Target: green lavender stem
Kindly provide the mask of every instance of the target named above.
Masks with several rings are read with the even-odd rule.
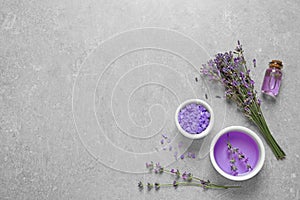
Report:
[[[250,109],[252,111],[250,117],[251,119],[256,125],[258,127],[264,138],[266,140],[272,151],[275,155],[278,160],[284,159],[286,155],[272,135],[269,129],[261,110],[259,106],[255,103],[253,103]]]

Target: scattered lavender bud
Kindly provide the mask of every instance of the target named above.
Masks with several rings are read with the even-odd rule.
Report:
[[[196,154],[194,153],[192,153],[191,156],[194,160],[196,158]]]
[[[175,150],[174,155],[174,156],[177,161],[178,152],[176,151]]]
[[[208,95],[206,94],[205,93],[205,98],[208,99]]]
[[[163,139],[159,142],[162,144],[164,144],[164,140]]]
[[[188,158],[191,158],[191,152],[188,152],[187,155]]]
[[[172,146],[169,146],[169,151],[172,151]]]
[[[184,159],[184,154],[183,154],[179,157],[182,159]]]
[[[195,81],[198,82],[198,78],[196,77],[195,76]]]
[[[192,158],[195,159],[196,157],[195,153],[191,152],[188,152],[187,155],[188,158]]]
[[[164,146],[163,149],[164,150],[168,149]]]
[[[178,148],[181,148],[183,146],[183,142],[179,142],[178,144]]]
[[[165,140],[166,139],[168,138],[166,134],[162,134],[162,136]]]
[[[168,138],[167,143],[170,143],[171,141],[171,139],[169,139]]]

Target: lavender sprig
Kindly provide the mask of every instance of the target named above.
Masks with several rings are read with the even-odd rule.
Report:
[[[143,191],[144,187],[147,187],[148,192],[149,191],[153,189],[158,190],[162,187],[170,187],[170,186],[175,188],[175,189],[179,186],[193,186],[200,187],[204,189],[228,189],[226,188],[216,186],[218,185],[204,183],[188,182],[180,182],[175,180],[173,183],[157,183],[159,182],[152,183],[148,183],[146,184],[140,181],[138,184],[138,188]],[[239,188],[239,186],[229,186],[232,188]]]
[[[226,186],[214,184],[207,180],[200,179],[200,178],[193,175],[192,173],[186,172],[181,173],[178,169],[167,169],[163,167],[158,163],[154,164],[152,161],[148,163],[146,163],[146,168],[148,168],[150,172],[154,171],[156,173],[163,173],[163,172],[177,176],[176,177],[176,179],[172,184],[167,183],[163,183],[163,184],[159,183],[155,184],[147,183],[147,185],[143,184],[144,183],[140,182],[138,184],[139,189],[143,189],[146,186],[148,190],[150,190],[154,187],[157,191],[160,187],[171,186],[172,186],[176,188],[180,185],[181,186],[198,186],[207,189],[209,188],[218,189],[238,188],[241,186]],[[185,182],[181,182],[177,181],[177,179],[181,179],[180,178]]]
[[[238,174],[238,169],[236,165],[237,160],[236,159],[237,157],[238,161],[243,162],[246,166],[249,172],[252,168],[250,164],[248,162],[248,157],[246,157],[246,155],[241,152],[239,148],[235,147],[234,148],[230,142],[230,138],[228,133],[227,136],[227,149],[229,153],[229,155],[231,159],[229,161],[232,174],[232,175],[237,176]]]
[[[219,82],[224,86],[225,90],[225,94],[226,98],[234,101],[245,115],[247,117],[257,126],[276,157],[278,159],[283,159],[286,155],[276,141],[272,135],[270,131],[260,108],[261,102],[259,98],[257,98],[257,92],[254,88],[254,82],[250,76],[250,71],[247,67],[245,58],[244,58],[242,46],[238,40],[238,44],[233,52],[231,51],[223,53],[218,53],[215,58],[208,61],[207,64],[204,64],[200,71],[203,74],[207,76],[212,80],[215,80]],[[256,61],[254,58],[253,63],[256,67]]]

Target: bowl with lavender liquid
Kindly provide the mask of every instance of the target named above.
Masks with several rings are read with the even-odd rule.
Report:
[[[183,135],[191,139],[199,139],[205,137],[211,130],[213,126],[214,122],[214,114],[212,109],[209,104],[202,100],[198,99],[189,99],[184,102],[178,106],[178,107],[175,114],[175,122],[178,129]]]
[[[262,168],[264,163],[265,157],[265,149],[261,140],[256,133],[249,129],[245,127],[239,126],[231,126],[221,130],[214,138],[212,141],[210,149],[210,159],[212,164],[216,170],[223,176],[231,180],[238,181],[242,181],[247,180],[255,176]]]

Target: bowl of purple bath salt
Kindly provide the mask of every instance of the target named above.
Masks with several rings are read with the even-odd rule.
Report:
[[[209,104],[202,100],[198,99],[189,99],[184,102],[178,106],[178,107],[175,114],[175,119],[176,125],[179,131],[185,136],[191,139],[199,139],[205,137],[211,130],[213,126],[214,120],[214,114]]]

